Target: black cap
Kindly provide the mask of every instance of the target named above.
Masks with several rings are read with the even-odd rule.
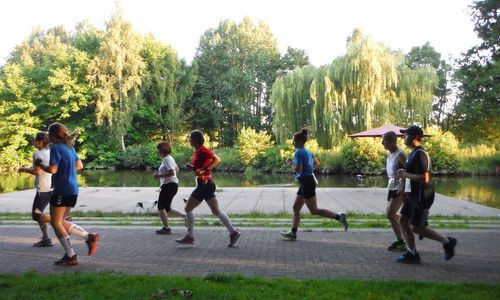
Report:
[[[423,137],[424,135],[423,131],[421,127],[416,125],[412,125],[414,126],[411,126],[406,129],[401,129],[400,132],[404,134],[406,134],[413,137],[418,136]]]

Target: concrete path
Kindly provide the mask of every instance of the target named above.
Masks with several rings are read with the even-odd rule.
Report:
[[[291,212],[297,188],[280,187],[230,188],[224,187],[216,193],[221,208],[230,214],[255,212],[268,213]],[[80,193],[75,211],[96,211],[111,212],[115,211],[128,212],[140,212],[145,210],[137,207],[137,202],[144,202],[145,209],[151,209],[153,201],[158,198],[157,188],[142,187],[98,188],[80,188]],[[371,214],[383,214],[386,206],[386,196],[387,190],[383,188],[317,188],[318,206],[338,212],[364,213]],[[442,215],[451,216],[455,215],[470,216],[500,216],[500,210],[471,202],[438,194],[431,210],[431,215]],[[0,194],[0,212],[30,212],[34,195],[34,190],[26,190],[22,191]],[[185,206],[181,198],[188,198],[194,188],[180,188],[175,198],[172,206],[181,209]],[[196,215],[207,215],[211,214],[207,205],[203,204],[196,209]]]
[[[393,240],[393,234],[387,230],[357,230],[345,232],[337,231],[323,232],[319,230],[308,232],[299,232],[299,239],[294,242],[282,240],[279,235],[279,229],[242,229],[242,235],[235,248],[227,248],[228,234],[224,228],[195,228],[195,243],[192,247],[179,245],[173,240],[185,234],[185,228],[173,228],[173,235],[156,235],[151,227],[100,227],[86,228],[101,233],[101,247],[93,258],[86,258],[86,246],[80,238],[72,238],[74,249],[80,256],[80,265],[72,267],[56,266],[52,263],[63,255],[62,248],[56,240],[52,248],[35,248],[30,245],[36,241],[40,231],[34,226],[16,226],[0,225],[0,273],[18,273],[30,271],[45,273],[110,271],[131,274],[153,274],[176,275],[240,274],[248,276],[311,278],[391,279],[455,282],[500,282],[500,231],[445,231],[444,233],[458,238],[457,254],[451,261],[444,261],[441,243],[428,240],[418,241],[417,246],[422,258],[421,265],[397,264],[394,259],[400,254],[389,252],[385,249]]]

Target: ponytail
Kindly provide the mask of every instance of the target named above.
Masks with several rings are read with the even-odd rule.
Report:
[[[75,138],[81,133],[77,130],[74,131],[70,134],[68,134],[67,128],[62,124],[58,122],[55,122],[49,126],[48,132],[50,137],[52,137],[53,141],[56,143],[65,143],[67,146],[72,147],[74,146],[74,142]]]
[[[296,141],[300,141],[304,144],[306,143],[309,137],[310,133],[310,129],[309,129],[305,127],[301,129],[302,130],[294,134],[294,140]]]

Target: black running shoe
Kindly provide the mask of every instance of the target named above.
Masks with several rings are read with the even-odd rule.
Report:
[[[420,256],[417,252],[414,256],[410,251],[408,251],[396,260],[398,261],[396,262],[402,263],[415,264],[419,264],[420,262]]]
[[[388,247],[388,251],[398,252],[403,251],[405,251],[406,247],[406,242],[405,244],[404,240],[398,240],[394,242]]]
[[[347,231],[348,230],[348,226],[346,214],[345,213],[341,213],[340,215],[339,213],[339,219],[338,221],[343,225],[344,229],[344,231]]]
[[[443,245],[443,246],[445,253],[445,257],[444,255],[445,260],[449,260],[454,257],[455,251],[455,247],[457,243],[457,239],[452,237],[448,237],[449,241],[450,242]]]

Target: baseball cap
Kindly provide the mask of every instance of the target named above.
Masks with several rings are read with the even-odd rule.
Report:
[[[404,134],[406,134],[410,136],[418,136],[423,137],[424,135],[423,131],[421,127],[417,125],[413,125],[405,129],[401,129],[400,132]]]

